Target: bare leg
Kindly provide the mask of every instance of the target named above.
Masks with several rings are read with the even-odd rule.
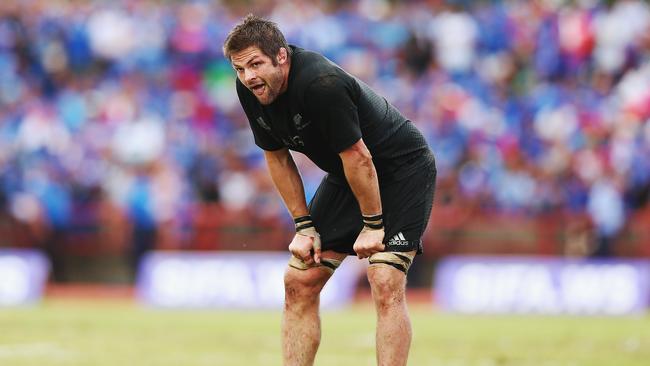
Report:
[[[282,329],[283,364],[287,366],[309,366],[313,365],[315,357],[320,341],[321,332],[319,310],[319,298],[320,292],[331,275],[323,267],[318,267],[302,270],[289,267],[285,275],[285,303],[283,316]],[[346,256],[341,254],[332,252],[324,252],[322,257],[342,260]]]
[[[368,277],[377,314],[376,346],[377,366],[406,366],[412,335],[411,326],[406,303],[405,294],[406,277],[404,273],[386,264],[373,264],[368,267]]]

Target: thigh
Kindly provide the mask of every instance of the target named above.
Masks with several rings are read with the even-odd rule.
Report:
[[[321,237],[322,247],[323,251],[329,250],[340,253],[355,254],[352,248],[354,242],[363,225],[360,210],[357,201],[348,185],[335,182],[325,177],[319,187],[310,203],[309,208],[314,224]]]
[[[384,244],[386,244],[385,252],[404,252],[416,250],[418,254],[422,252],[422,243],[421,239],[429,219],[433,203],[435,189],[436,173],[435,167],[432,166],[419,172],[408,178],[384,187],[380,187],[384,212],[385,232]]]

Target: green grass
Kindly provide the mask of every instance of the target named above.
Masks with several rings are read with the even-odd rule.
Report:
[[[0,366],[48,366],[52,365],[79,366],[136,366],[263,365],[281,365],[279,332],[280,312],[172,311],[150,309],[123,302],[61,301],[49,300],[35,307],[15,309],[0,309]],[[439,313],[425,305],[412,306],[414,336],[409,365],[495,366],[500,365],[650,365],[650,317],[630,318],[497,316],[464,316]],[[323,313],[323,339],[315,365],[374,365],[374,311],[369,305],[359,305],[347,310]]]

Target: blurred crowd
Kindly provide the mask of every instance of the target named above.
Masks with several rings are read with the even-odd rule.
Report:
[[[0,2],[0,205],[6,216],[21,223],[42,223],[52,232],[63,232],[96,201],[112,205],[114,214],[126,216],[143,251],[155,244],[157,227],[189,227],[200,215],[199,204],[217,204],[224,210],[253,212],[256,217],[290,221],[267,175],[261,152],[255,146],[234,90],[235,75],[221,51],[222,42],[233,25],[250,10],[276,21],[291,43],[321,52],[375,88],[419,126],[436,154],[439,176],[439,206],[450,200],[492,212],[510,212],[524,215],[556,210],[586,213],[602,237],[615,236],[630,213],[647,205],[650,182],[650,5],[640,0],[435,1],[340,0],[324,1],[185,1],[123,0],[117,1],[7,0]],[[323,174],[299,155],[308,196],[312,195]]]

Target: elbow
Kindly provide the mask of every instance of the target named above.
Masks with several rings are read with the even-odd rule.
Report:
[[[360,166],[368,166],[372,165],[372,156],[370,152],[365,144],[362,139],[361,139],[348,148],[342,151],[339,155],[344,164],[345,165]]]
[[[269,166],[276,166],[285,167],[290,165],[293,161],[290,154],[287,149],[282,149],[275,151],[265,151],[264,153],[266,161]]]

